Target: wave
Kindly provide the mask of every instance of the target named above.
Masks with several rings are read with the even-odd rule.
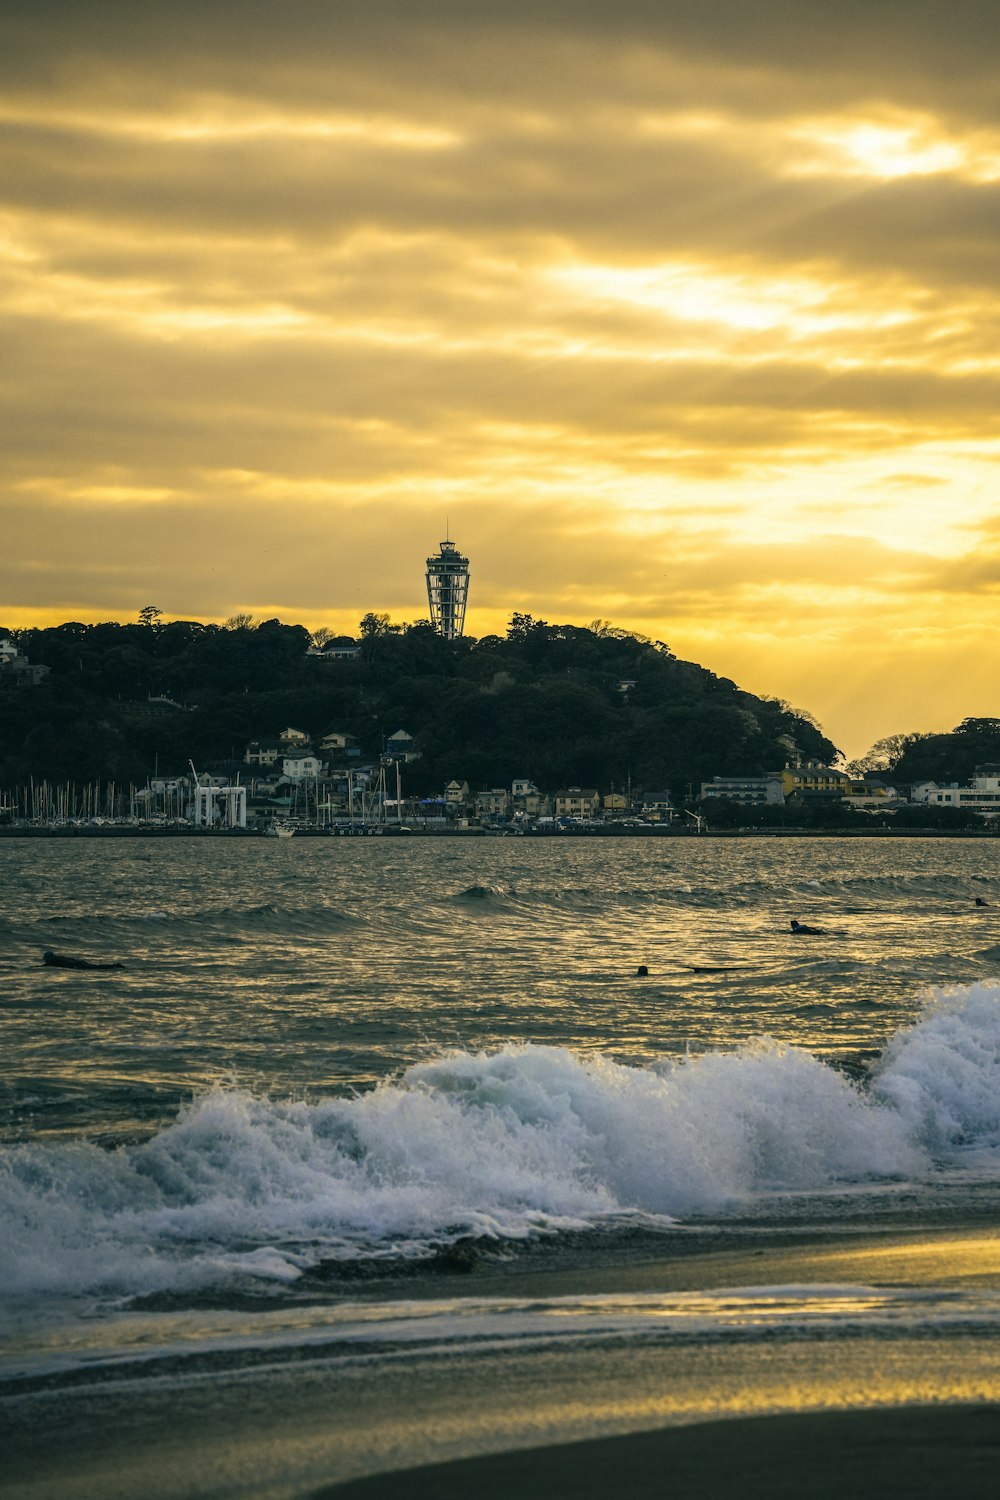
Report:
[[[514,896],[518,893],[511,887],[497,883],[490,883],[480,884],[476,883],[469,886],[458,893],[457,900],[486,900],[499,897]]]
[[[888,1044],[874,1079],[875,1096],[892,1106],[904,1122],[910,1137],[938,1154],[958,1147],[988,1150],[1000,1147],[1000,984],[985,982],[942,992],[919,1024],[900,1033]]]
[[[127,943],[131,940],[144,943],[165,937],[203,942],[213,937],[252,939],[259,934],[324,934],[332,927],[347,927],[364,923],[367,919],[363,911],[348,911],[330,904],[319,903],[294,907],[259,903],[242,906],[220,906],[197,910],[155,909],[80,911],[43,914],[30,921],[21,921],[9,927],[9,934],[15,941],[44,948],[65,940]]]
[[[290,1282],[321,1261],[426,1256],[466,1236],[513,1239],[628,1220],[659,1225],[748,1202],[760,1194],[830,1191],[848,1184],[911,1180],[1000,1146],[1000,982],[943,994],[886,1048],[867,1089],[802,1051],[766,1039],[738,1050],[638,1068],[556,1047],[518,1045],[482,1055],[458,1052],[417,1065],[364,1095],[312,1103],[280,1101],[222,1087],[193,1100],[172,1124],[141,1145],[105,1150],[91,1144],[17,1146],[0,1153],[0,1284],[15,1296],[83,1292],[122,1295],[181,1290],[251,1277]]]

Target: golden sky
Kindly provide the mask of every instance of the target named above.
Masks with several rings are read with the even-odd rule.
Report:
[[[513,609],[583,625],[598,617],[643,631],[749,688],[809,708],[850,755],[891,731],[949,727],[967,714],[997,714],[1000,664],[1000,7],[992,0],[562,0],[184,0],[168,5],[136,0],[0,0],[0,627],[130,617],[152,602],[169,618],[221,619],[237,611],[350,631],[368,608],[408,621],[426,615],[422,565],[448,528],[473,565],[468,632],[501,631]]]

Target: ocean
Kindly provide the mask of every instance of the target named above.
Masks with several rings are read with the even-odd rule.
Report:
[[[1000,855],[993,840],[715,838],[678,839],[463,838],[7,840],[0,843],[0,1411],[18,1437],[14,1494],[300,1495],[312,1484],[436,1458],[729,1413],[860,1402],[996,1400],[1000,1308],[995,1231],[1000,1194]],[[286,1424],[265,1452],[244,1430],[251,1410]],[[45,949],[124,967],[84,972],[42,966]],[[190,1456],[195,1419],[214,1432],[213,1464]],[[242,1423],[243,1437],[225,1468],[218,1445]],[[792,917],[821,931],[795,937]],[[73,1433],[73,1478],[62,1475]]]

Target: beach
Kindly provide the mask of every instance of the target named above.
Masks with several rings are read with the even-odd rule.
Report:
[[[847,1493],[861,1500],[889,1495],[940,1497],[956,1493],[956,1473],[961,1473],[960,1494],[975,1499],[994,1495],[1000,1447],[1000,1413],[992,1407],[915,1407],[902,1409],[786,1416],[711,1423],[464,1461],[317,1490],[313,1499],[374,1500],[393,1495],[405,1500],[450,1500],[474,1494],[490,1500],[517,1495],[529,1500],[552,1496],[601,1497],[612,1494],[623,1500],[644,1500],[663,1493],[696,1494],[708,1500],[795,1500],[805,1494],[816,1500],[838,1500]]]
[[[852,1235],[848,1240],[635,1260],[629,1267],[542,1269],[508,1265],[472,1285],[467,1273],[380,1287],[331,1320],[240,1311],[225,1333],[202,1314],[197,1347],[185,1347],[184,1327],[152,1348],[148,1326],[83,1368],[5,1384],[5,1493],[15,1500],[246,1495],[268,1500],[325,1495],[593,1494],[654,1495],[668,1485],[717,1495],[816,1493],[945,1495],[960,1472],[962,1495],[992,1494],[1000,1429],[1000,1383],[994,1329],[981,1315],[1000,1290],[1000,1239],[980,1225],[964,1233]],[[567,1337],[540,1329],[545,1317],[577,1325]],[[892,1311],[901,1289],[908,1311],[895,1326]],[[471,1335],[454,1335],[463,1315],[475,1321]]]
[[[577,1494],[979,1494],[993,1478],[1000,1383],[1000,1086],[1000,886],[989,849],[973,842],[709,844],[449,843],[178,841],[3,846],[0,935],[7,1070],[0,1095],[0,1420],[5,1492],[15,1500],[293,1500],[330,1495]],[[50,972],[38,959],[45,948],[125,961],[122,971]],[[786,932],[789,908],[826,932],[805,946]]]

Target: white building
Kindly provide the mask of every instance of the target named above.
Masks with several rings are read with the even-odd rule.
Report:
[[[911,790],[911,802],[936,807],[950,807],[991,816],[1000,815],[1000,772],[978,773],[964,786],[954,783],[943,785],[930,781],[915,783]]]
[[[744,805],[782,805],[785,799],[781,775],[770,776],[750,776],[714,777],[711,782],[701,783],[700,799],[728,799]]]
[[[299,781],[318,777],[322,771],[322,763],[315,755],[288,756],[284,757],[282,763],[282,775],[292,781]]]

